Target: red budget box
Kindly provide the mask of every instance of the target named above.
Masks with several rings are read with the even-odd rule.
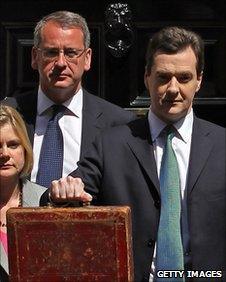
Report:
[[[119,282],[134,281],[133,270],[131,224],[131,219],[130,208],[126,206],[114,206],[96,207],[91,206],[79,208],[12,208],[8,210],[7,215],[9,261],[10,282],[34,281],[37,282],[41,281],[56,282],[66,281],[77,282],[75,281],[85,282],[90,281],[111,282],[115,281]]]

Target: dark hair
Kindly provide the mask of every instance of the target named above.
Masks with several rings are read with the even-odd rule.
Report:
[[[155,53],[159,51],[165,53],[170,54],[174,54],[185,49],[190,46],[194,52],[197,60],[196,71],[197,69],[197,75],[201,74],[204,68],[204,43],[201,37],[197,34],[195,32],[178,27],[167,27],[162,29],[158,32],[153,35],[149,42],[146,54],[146,67],[147,73],[150,73],[154,58]]]

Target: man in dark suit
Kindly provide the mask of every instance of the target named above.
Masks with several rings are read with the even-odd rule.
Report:
[[[153,36],[148,46],[146,67],[144,80],[151,97],[151,106],[147,117],[130,123],[107,130],[97,137],[90,150],[79,164],[78,169],[69,176],[52,182],[51,195],[53,201],[68,201],[72,200],[89,201],[93,200],[93,204],[102,205],[130,205],[132,212],[133,246],[134,258],[135,281],[188,281],[226,281],[225,273],[226,267],[226,150],[226,141],[225,128],[197,118],[193,112],[192,105],[195,94],[199,89],[201,84],[204,64],[203,43],[198,35],[190,31],[176,27],[170,27],[161,30]],[[176,271],[182,271],[182,277],[160,278],[162,274],[169,277],[167,270]],[[172,191],[178,186],[179,197],[176,201]],[[160,237],[167,238],[164,248]],[[172,136],[168,131],[169,126],[174,128]],[[168,230],[173,226],[173,234],[169,234]],[[182,262],[182,266],[177,268],[177,261]],[[167,159],[168,168],[163,171]],[[177,165],[171,165],[176,159]],[[161,224],[165,219],[166,225]]]
[[[79,15],[68,11],[58,11],[46,16],[37,23],[34,32],[34,46],[32,50],[32,68],[39,71],[39,88],[34,91],[20,95],[15,98],[6,98],[3,103],[14,106],[22,115],[26,122],[31,140],[33,144],[34,154],[34,166],[31,176],[31,180],[38,182],[43,185],[48,187],[49,181],[56,178],[49,176],[47,182],[39,182],[44,179],[43,172],[40,171],[40,167],[44,167],[44,173],[49,171],[53,166],[53,162],[41,159],[40,155],[45,154],[44,159],[47,156],[55,153],[53,148],[58,145],[52,144],[54,138],[57,139],[56,134],[52,134],[52,139],[49,143],[49,149],[53,153],[42,153],[44,140],[45,141],[48,124],[52,117],[53,107],[54,104],[64,106],[64,113],[59,120],[60,129],[63,135],[63,171],[60,167],[61,172],[58,177],[65,176],[76,169],[78,160],[82,157],[88,146],[98,133],[104,128],[126,123],[136,117],[133,114],[124,110],[119,107],[88,93],[82,86],[82,74],[90,69],[92,51],[90,47],[90,33],[85,19]]]

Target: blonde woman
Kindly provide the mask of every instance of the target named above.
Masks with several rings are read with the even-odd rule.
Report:
[[[33,157],[32,148],[30,143],[28,137],[25,125],[21,117],[16,110],[8,106],[0,105],[0,206],[1,210],[0,227],[0,252],[1,272],[0,281],[7,281],[8,265],[7,236],[7,232],[6,213],[9,208],[23,206],[39,206],[39,201],[41,196],[45,191],[47,189],[29,181],[25,178],[30,174],[33,163]]]

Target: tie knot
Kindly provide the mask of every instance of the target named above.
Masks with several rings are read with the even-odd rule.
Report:
[[[62,105],[55,104],[51,106],[52,110],[52,119],[56,117],[55,116],[59,114],[60,116],[64,116],[63,115],[66,109],[66,107]]]
[[[167,136],[171,135],[174,136],[176,132],[176,131],[175,127],[171,124],[166,126],[165,126],[163,130],[162,131],[163,134]]]
[[[167,140],[172,141],[172,140],[176,133],[176,128],[172,125],[167,125],[162,131],[162,135],[165,140]]]

